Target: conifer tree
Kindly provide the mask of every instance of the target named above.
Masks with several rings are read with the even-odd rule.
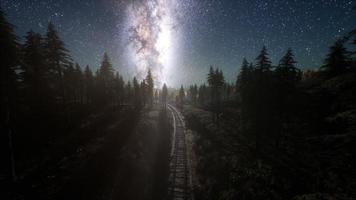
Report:
[[[178,96],[179,102],[178,103],[182,106],[184,102],[185,97],[185,93],[183,85],[181,85]]]
[[[84,86],[84,79],[82,70],[79,64],[77,62],[75,65],[74,74],[74,78],[75,96],[75,101],[80,103],[83,104]]]
[[[130,103],[131,103],[133,99],[133,94],[131,82],[132,81],[128,81],[126,85],[125,94],[125,100]]]
[[[145,81],[145,82],[147,85],[146,91],[147,95],[147,100],[150,105],[152,105],[153,101],[154,87],[154,82],[151,71],[149,68]]]
[[[348,70],[349,64],[350,59],[348,55],[349,54],[345,47],[344,48],[344,43],[342,40],[338,40],[329,48],[329,53],[326,58],[322,67],[322,69],[326,71],[326,73],[330,76],[338,75],[343,73]]]
[[[205,105],[206,99],[208,98],[207,89],[206,85],[204,84],[200,86],[198,92],[198,101],[200,105]]]
[[[68,51],[65,47],[63,42],[60,38],[52,23],[49,23],[45,40],[45,50],[47,62],[49,68],[53,77],[54,82],[52,86],[55,91],[58,91],[63,103],[65,102],[65,92],[64,85],[63,76],[66,66],[70,63],[71,59],[68,53]]]
[[[271,71],[271,61],[269,60],[267,50],[265,46],[264,45],[260,53],[256,59],[256,70],[260,72],[267,72]]]
[[[109,83],[110,84],[114,77],[114,71],[112,65],[110,61],[110,59],[107,53],[105,51],[103,58],[99,71],[100,73],[100,77],[108,87]]]
[[[147,103],[148,99],[148,86],[146,82],[146,80],[142,80],[140,85],[141,99],[142,106],[145,107]]]
[[[296,62],[297,63],[294,59],[294,55],[291,49],[288,49],[286,53],[282,58],[279,63],[278,67],[276,68],[275,73],[277,77],[279,80],[280,81],[288,83],[293,84],[301,79],[301,74],[300,70],[295,67]]]
[[[0,55],[1,69],[0,78],[1,106],[1,122],[8,121],[7,117],[11,114],[15,106],[15,98],[17,87],[17,81],[18,77],[15,71],[18,67],[19,63],[19,48],[18,39],[14,32],[12,24],[8,23],[3,12],[0,7]]]
[[[86,103],[92,102],[93,98],[94,82],[94,77],[92,72],[89,66],[87,65],[84,71],[84,75],[83,79],[84,85],[84,91],[85,95]]]
[[[17,94],[17,83],[18,79],[17,74],[14,70],[18,69],[19,61],[19,46],[16,35],[14,34],[13,27],[10,23],[8,23],[0,6],[0,64],[1,62],[0,71],[0,126],[1,130],[0,139],[2,141],[8,141],[0,144],[11,144],[12,142],[12,129],[11,125],[16,112]],[[12,169],[12,175],[14,182],[16,179],[15,160],[12,147],[10,145],[10,149],[11,165],[7,165]],[[4,160],[3,166],[7,166],[5,164],[6,160]]]
[[[107,53],[104,53],[103,59],[101,65],[99,69],[98,78],[97,76],[98,81],[97,83],[99,91],[99,97],[98,97],[102,104],[103,103],[114,103],[114,71],[108,55]]]
[[[23,57],[23,61],[21,67],[21,73],[20,73],[26,102],[30,104],[30,106],[42,106],[49,102],[49,94],[50,92],[48,87],[49,83],[49,72],[45,61],[43,44],[43,40],[40,34],[35,33],[31,31],[26,34],[26,40],[22,50]],[[38,110],[40,108],[33,108]]]
[[[141,106],[141,95],[140,86],[135,76],[133,79],[134,96],[134,105],[136,109],[139,109]]]
[[[236,90],[239,91],[243,90],[249,80],[250,71],[249,70],[249,65],[248,61],[244,58],[241,66],[240,71],[237,77],[236,84]]]
[[[161,94],[162,103],[164,106],[165,109],[166,107],[167,102],[168,90],[166,84],[164,84],[162,88],[162,96]]]

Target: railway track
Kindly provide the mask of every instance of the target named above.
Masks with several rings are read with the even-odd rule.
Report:
[[[182,114],[172,105],[168,105],[168,109],[171,111],[173,120],[173,130],[171,156],[170,164],[169,189],[168,195],[170,200],[192,200],[192,187],[190,168],[190,164],[187,152],[185,133],[185,125]]]

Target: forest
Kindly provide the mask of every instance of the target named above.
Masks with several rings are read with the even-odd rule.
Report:
[[[222,70],[211,66],[207,76],[207,84],[189,86],[186,98],[181,87],[180,99],[184,99],[190,106],[182,108],[190,128],[196,131],[195,151],[197,155],[196,173],[197,175],[195,192],[197,199],[325,199],[354,199],[356,179],[354,171],[355,163],[355,132],[356,72],[355,51],[356,37],[355,29],[331,45],[323,65],[318,69],[301,70],[296,67],[296,61],[292,50],[288,49],[277,65],[271,63],[266,46],[262,49],[254,61],[250,62],[244,59],[235,84],[225,83]]]
[[[14,32],[14,26],[8,22],[4,13],[0,9],[1,111],[1,156],[0,179],[5,198],[17,199],[64,199],[67,192],[74,199],[95,199],[94,192],[110,176],[104,173],[96,176],[95,182],[84,186],[86,194],[77,196],[71,187],[78,182],[89,179],[81,176],[63,188],[51,188],[44,185],[67,185],[66,178],[61,176],[59,164],[73,152],[81,153],[85,143],[104,135],[102,129],[119,120],[113,129],[118,133],[109,136],[108,141],[119,140],[121,144],[113,144],[103,152],[111,151],[130,140],[135,147],[140,139],[133,137],[129,134],[151,110],[158,109],[158,128],[160,135],[157,144],[162,151],[157,150],[158,158],[168,159],[166,153],[169,136],[163,136],[172,126],[167,113],[167,103],[176,105],[184,115],[188,128],[192,130],[194,144],[193,149],[195,155],[192,166],[193,185],[192,194],[195,199],[292,199],[296,200],[339,199],[356,199],[356,147],[356,29],[331,44],[322,66],[316,69],[298,68],[292,48],[288,49],[277,65],[271,62],[267,47],[263,47],[253,61],[243,60],[234,84],[225,80],[223,70],[212,65],[206,76],[206,84],[186,86],[183,82],[179,89],[174,89],[164,84],[162,89],[155,85],[150,69],[144,79],[131,78],[127,81],[113,66],[108,54],[104,53],[101,64],[96,72],[89,66],[80,66],[72,58],[54,25],[49,22],[45,36],[30,30],[22,40]],[[164,185],[160,190],[152,189],[152,196],[143,199],[163,199]],[[92,169],[87,169],[89,174],[99,169],[110,170],[115,167],[102,166],[95,160]],[[128,199],[133,199],[129,190],[122,189],[126,195],[120,196]],[[102,163],[110,163],[105,156],[97,156]],[[156,179],[155,184],[162,185],[161,179]],[[165,161],[157,164],[165,169]],[[125,181],[116,186],[125,188]],[[120,157],[122,164],[129,161]],[[122,175],[126,174],[122,166]]]

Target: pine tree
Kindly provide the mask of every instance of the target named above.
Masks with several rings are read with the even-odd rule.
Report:
[[[244,57],[240,71],[237,77],[236,84],[236,91],[240,91],[244,89],[246,86],[249,79],[250,72],[249,69],[249,64],[248,62]]]
[[[147,100],[150,105],[152,105],[153,101],[153,96],[154,86],[154,82],[151,71],[149,68],[145,81],[147,85],[147,92],[146,90],[147,94]]]
[[[74,74],[74,78],[75,96],[75,101],[80,103],[83,104],[84,88],[84,79],[82,70],[79,64],[77,62],[75,65]]]
[[[288,49],[286,53],[282,58],[279,63],[278,67],[276,68],[275,73],[279,81],[281,81],[287,83],[293,84],[301,79],[301,71],[295,67],[296,62],[297,63],[294,59],[294,57],[293,53],[291,49]]]
[[[7,22],[1,8],[0,9],[0,53],[1,71],[0,75],[1,87],[1,110],[2,115],[1,118],[1,122],[7,121],[9,119],[6,119],[9,113],[13,111],[15,100],[14,102],[15,95],[17,88],[17,80],[18,78],[15,72],[19,64],[19,54],[18,50],[19,45],[18,43],[18,39],[13,30],[13,25]]]
[[[141,95],[140,86],[135,76],[133,79],[134,96],[134,105],[136,109],[139,109],[141,106]]]
[[[326,71],[326,73],[330,76],[338,75],[347,71],[350,63],[350,59],[348,55],[349,54],[345,47],[344,46],[344,42],[341,40],[337,40],[334,44],[334,45],[330,47],[329,53],[326,58],[322,67],[322,69]]]
[[[162,88],[162,96],[161,94],[162,103],[164,106],[165,109],[166,107],[167,102],[168,90],[166,84],[164,84]]]
[[[105,51],[101,65],[99,70],[101,79],[106,83],[104,84],[108,84],[113,80],[114,76],[114,71],[112,65],[110,61],[110,59],[107,53]]]
[[[146,80],[142,80],[140,85],[141,99],[142,106],[145,107],[147,103],[148,99],[148,86],[146,82]]]
[[[115,76],[114,83],[115,87],[114,85],[115,95],[115,102],[117,105],[121,105],[123,103],[124,95],[125,95],[124,92],[124,81],[122,77],[118,72],[117,72]]]
[[[264,45],[260,53],[256,59],[256,70],[260,71],[261,72],[267,72],[271,71],[272,66],[271,65],[271,61],[269,60],[267,50],[265,46]]]
[[[205,84],[204,84],[200,86],[198,92],[198,101],[200,105],[205,105],[206,100],[208,96],[207,94],[208,92],[207,93],[207,88]]]
[[[48,96],[50,92],[48,86],[49,81],[48,76],[49,72],[45,62],[43,40],[40,34],[37,34],[32,31],[27,33],[26,38],[25,44],[23,46],[23,52],[22,50],[23,57],[23,61],[21,67],[21,76],[23,88],[25,95],[26,102],[30,104],[30,106],[35,107],[34,109],[39,110],[38,106],[42,106],[49,102],[49,96]]]
[[[84,90],[85,96],[84,94],[87,103],[92,102],[93,98],[94,82],[94,77],[92,72],[89,66],[87,65],[84,72]]]
[[[16,100],[17,93],[17,84],[18,78],[15,70],[18,69],[19,61],[19,46],[16,35],[14,34],[13,27],[10,23],[8,23],[0,6],[0,64],[1,62],[0,71],[0,125],[1,129],[0,140],[3,141],[7,141],[8,145],[12,143],[12,137],[11,124],[15,115],[17,106],[16,107],[17,99]],[[15,165],[14,160],[14,156],[12,148],[10,147],[11,162],[12,176],[14,181],[16,180]],[[4,167],[6,161],[4,159]]]
[[[214,71],[213,66],[210,66],[209,71],[207,78],[207,79],[209,86],[210,86],[214,85],[215,75]]]
[[[125,100],[128,102],[132,102],[133,98],[133,93],[132,88],[131,81],[128,81],[126,85],[125,94]]]
[[[63,74],[63,80],[64,94],[66,97],[66,101],[73,103],[75,100],[76,99],[75,92],[76,86],[75,88],[76,83],[75,76],[75,69],[73,63],[69,63],[67,67],[64,69]]]
[[[52,86],[55,91],[58,91],[63,103],[65,102],[65,96],[63,76],[65,69],[66,66],[70,63],[71,59],[68,53],[68,51],[65,47],[63,42],[59,37],[57,32],[54,27],[53,23],[49,23],[45,40],[45,50],[47,61],[48,66],[52,73],[54,82],[53,81],[53,86]]]
[[[188,94],[190,102],[195,105],[197,102],[197,98],[198,92],[197,85],[191,85],[189,88]]]
[[[185,93],[183,85],[181,85],[181,88],[180,88],[178,96],[179,100],[179,104],[182,106],[184,102],[185,97]]]
[[[100,102],[104,104],[110,103],[114,103],[114,71],[108,55],[107,53],[104,53],[103,59],[101,65],[99,69],[98,78],[97,76],[98,81],[97,85],[98,85],[100,96],[98,97]]]

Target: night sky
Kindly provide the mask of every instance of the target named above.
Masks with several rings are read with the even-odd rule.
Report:
[[[289,46],[294,50],[300,68],[311,68],[320,66],[330,46],[338,37],[342,36],[354,28],[356,24],[356,11],[352,11],[356,1],[345,0],[209,0],[76,0],[0,0],[2,8],[7,15],[7,19],[16,26],[15,32],[22,38],[27,31],[31,30],[44,34],[49,20],[54,23],[71,54],[74,60],[82,66],[90,65],[94,70],[98,68],[104,52],[108,52],[114,66],[126,77],[131,77],[143,71],[146,66],[158,63],[163,65],[156,69],[157,78],[171,86],[177,86],[181,84],[200,83],[205,79],[210,64],[222,68],[228,81],[234,81],[243,57],[252,62],[262,47],[266,45],[272,61],[275,65]],[[169,15],[166,21],[152,17],[148,20],[136,17],[143,14],[141,7],[146,7],[151,11],[155,11],[155,4],[159,12]],[[136,27],[140,23],[146,23],[149,27],[157,24],[157,28],[149,29],[148,36],[144,34],[139,34],[140,38],[132,39],[132,27]],[[139,51],[137,45],[147,44],[163,44],[163,48],[155,46]],[[164,59],[161,63],[160,55],[167,53]],[[156,3],[151,7],[151,1]],[[161,31],[166,33],[159,36]],[[160,37],[164,38],[162,43]]]

